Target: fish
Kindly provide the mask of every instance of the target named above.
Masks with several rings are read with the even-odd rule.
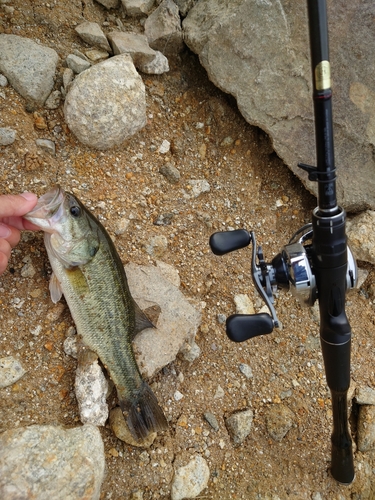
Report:
[[[23,216],[44,231],[44,242],[53,272],[49,285],[52,302],[56,303],[64,296],[82,343],[97,354],[116,387],[119,404],[132,435],[137,441],[144,440],[152,432],[165,431],[168,426],[166,418],[152,390],[141,374],[132,349],[132,341],[137,333],[145,328],[153,326],[131,296],[124,268],[113,242],[104,227],[98,220],[75,196],[56,185],[40,197],[34,209]]]

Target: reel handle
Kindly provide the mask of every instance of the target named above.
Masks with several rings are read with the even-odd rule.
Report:
[[[251,241],[251,237],[249,232],[244,229],[239,229],[237,230],[229,231],[217,232],[211,235],[209,242],[212,252],[216,255],[221,256],[233,251],[243,248],[249,245]]]
[[[254,337],[271,333],[274,327],[274,322],[271,316],[267,313],[249,314],[234,314],[228,317],[226,321],[226,332],[229,339],[235,342],[242,342]]]

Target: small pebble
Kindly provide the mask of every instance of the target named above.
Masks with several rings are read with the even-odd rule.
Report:
[[[242,374],[246,376],[245,377],[249,379],[253,377],[253,375],[252,370],[250,366],[244,363],[242,363],[239,365],[239,369]]]
[[[218,399],[224,397],[224,393],[225,395],[223,388],[219,385],[217,388],[216,393],[215,391],[214,399]]]
[[[199,196],[204,193],[210,192],[210,186],[208,182],[204,179],[199,179],[197,180],[191,180],[190,179],[189,184],[193,197],[197,198]]]
[[[0,358],[0,388],[4,388],[9,386],[13,384],[21,378],[26,372],[18,360],[11,356]]]
[[[180,174],[179,170],[170,163],[168,163],[160,167],[159,171],[171,184],[175,184],[179,182],[180,178]]]
[[[60,103],[62,96],[61,92],[58,90],[54,90],[48,97],[45,102],[45,106],[46,108],[51,110],[56,109],[60,106]]]
[[[16,131],[12,129],[8,128],[0,128],[0,146],[6,146],[11,144],[15,141],[16,135]]]
[[[87,61],[78,56],[73,54],[69,54],[66,59],[67,66],[75,73],[78,74],[86,70],[91,67],[91,63]]]
[[[163,140],[162,144],[160,146],[158,151],[162,154],[166,154],[170,149],[170,142],[167,140]]]
[[[24,277],[32,277],[35,275],[36,271],[31,262],[27,262],[22,268],[21,271],[21,276]]]
[[[174,394],[174,397],[175,401],[179,401],[184,397],[182,393],[180,391],[176,391]]]
[[[36,145],[42,149],[44,151],[52,155],[53,156],[55,156],[55,143],[52,141],[48,139],[36,139]]]
[[[68,91],[68,89],[74,78],[74,73],[72,69],[71,68],[67,68],[64,70],[63,77],[63,85],[65,90]]]
[[[47,128],[47,124],[43,116],[42,116],[35,112],[34,115],[34,125],[37,129],[42,130],[48,129]]]
[[[226,320],[226,316],[224,314],[220,313],[218,314],[217,315],[217,319],[218,323],[223,324],[224,324]]]
[[[0,86],[2,87],[6,87],[8,85],[8,81],[6,77],[4,75],[0,74]]]
[[[206,412],[205,411],[204,416],[205,419],[214,430],[217,431],[219,430],[219,425],[217,420],[214,414],[210,412]]]
[[[116,225],[115,232],[116,235],[121,235],[125,233],[129,227],[130,221],[128,218],[124,217],[119,220]]]
[[[234,444],[241,444],[246,438],[249,434],[251,429],[253,418],[253,414],[252,410],[245,410],[233,414],[226,419],[226,426],[230,435],[233,440]]]
[[[266,423],[268,432],[273,439],[280,442],[283,438],[291,428],[293,424],[295,417],[294,413],[286,406],[281,404],[276,404],[278,405],[273,405],[268,408],[266,418]]]
[[[180,351],[182,355],[186,361],[192,362],[200,356],[201,350],[198,345],[194,342],[190,345],[185,345]]]

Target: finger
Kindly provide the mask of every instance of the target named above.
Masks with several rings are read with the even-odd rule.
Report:
[[[18,244],[20,240],[21,234],[19,230],[12,227],[10,227],[10,235],[7,237],[3,239],[6,240],[12,248],[14,247]]]
[[[8,264],[8,259],[5,255],[0,252],[0,275],[5,271]]]
[[[5,270],[8,264],[9,259],[11,254],[11,247],[9,243],[5,240],[4,239],[0,239],[0,274],[2,274]]]
[[[10,217],[0,217],[0,224],[2,223],[7,225],[8,227],[11,226],[17,229],[22,230],[29,230],[30,226],[32,228],[31,229],[35,230],[36,226],[22,218],[21,216],[14,216]],[[1,235],[1,230],[0,232],[0,237]]]
[[[35,194],[26,192],[20,195],[0,195],[0,216],[1,218],[17,216],[23,216],[32,209],[36,205],[37,201],[37,197]]]

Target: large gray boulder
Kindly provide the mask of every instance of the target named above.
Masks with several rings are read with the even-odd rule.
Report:
[[[183,23],[184,41],[198,55],[210,78],[220,89],[235,96],[240,111],[248,122],[258,126],[269,134],[275,151],[300,178],[310,191],[317,193],[317,185],[307,180],[307,174],[297,167],[298,161],[315,165],[315,143],[313,121],[311,74],[307,17],[305,2],[291,2],[287,0],[232,0],[228,2],[213,0],[200,0],[190,11]],[[328,3],[331,66],[333,78],[333,103],[336,164],[338,168],[337,194],[339,203],[349,211],[358,211],[368,208],[375,208],[375,160],[374,156],[375,138],[375,40],[373,34],[373,20],[374,8],[372,0],[365,0],[359,4],[339,0]]]
[[[0,498],[10,500],[32,499],[45,500],[98,500],[100,496],[100,490],[104,478],[105,466],[104,445],[99,431],[96,427],[89,425],[70,429],[49,425],[33,425],[8,430],[0,434]]]
[[[48,47],[36,43],[30,39],[14,35],[0,34],[0,70],[7,78],[14,89],[25,99],[30,110],[43,105],[53,88],[56,68],[59,58],[56,51]]]

